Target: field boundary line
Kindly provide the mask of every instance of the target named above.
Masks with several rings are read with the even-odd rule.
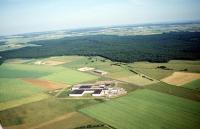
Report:
[[[47,94],[39,93],[41,94],[36,94],[28,97],[16,100],[9,101],[0,103],[0,111],[1,111],[11,108],[20,106],[26,104],[33,102],[39,101],[45,99],[49,97]]]
[[[63,91],[70,87],[71,87],[71,85],[67,85],[67,86],[61,89],[55,96],[56,97],[60,95]]]
[[[63,120],[67,118],[69,118],[76,114],[76,112],[69,112],[71,113],[66,113],[66,114],[55,118],[55,119],[45,122],[33,127],[28,128],[30,129],[37,129],[50,124]]]

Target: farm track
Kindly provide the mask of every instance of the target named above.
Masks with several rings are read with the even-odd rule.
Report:
[[[57,117],[54,119],[43,123],[33,127],[29,128],[30,129],[35,129],[42,128],[44,126],[57,122],[71,117],[77,113],[75,112],[70,112],[72,113],[68,113],[59,117]]]
[[[72,86],[70,85],[68,85],[65,87],[56,94],[55,97],[59,96],[63,91]]]

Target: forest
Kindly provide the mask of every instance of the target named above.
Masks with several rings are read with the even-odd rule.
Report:
[[[30,42],[32,44],[36,44],[41,46],[31,47],[31,46],[18,49],[0,52],[0,59],[2,63],[5,59],[17,58],[35,58],[55,56],[66,55],[73,55],[96,56],[101,56],[109,59],[113,61],[126,62],[144,61],[157,62],[166,62],[173,59],[182,59],[193,60],[200,59],[200,32],[171,32],[167,33],[152,35],[125,36],[101,35],[80,36],[72,37],[67,37],[60,39],[49,40],[45,40]]]

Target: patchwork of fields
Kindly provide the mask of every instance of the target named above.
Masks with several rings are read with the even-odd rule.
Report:
[[[92,75],[63,67],[56,66],[36,65],[33,63],[38,60],[31,60],[27,61],[18,59],[19,60],[10,60],[6,63],[2,64],[0,67],[0,110],[5,110],[5,109],[14,107],[33,102],[42,100],[48,98],[46,91],[51,90],[59,89],[70,86],[68,85],[70,84],[75,84],[87,81],[89,81],[99,78],[96,76]]]
[[[40,88],[34,86],[21,80],[17,79],[0,78],[0,93],[1,97],[0,98],[0,102],[10,101],[11,100],[18,99],[33,95],[33,94],[42,93],[43,90]]]
[[[167,63],[157,63],[141,62],[129,63],[113,62],[107,59],[100,57],[66,56],[54,57],[35,59],[11,59],[7,61],[0,66],[0,120],[5,129],[25,129],[29,128],[34,129],[68,129],[80,127],[81,128],[91,127],[91,129],[106,129],[111,128],[128,129],[137,128],[146,129],[155,128],[159,129],[164,128],[175,129],[179,128],[184,129],[196,129],[200,127],[199,123],[200,115],[200,104],[199,79],[195,80],[192,79],[185,84],[180,86],[171,85],[160,81],[162,79],[173,74],[175,72],[181,72],[200,73],[200,61],[171,61]],[[118,80],[118,86],[123,88],[128,92],[127,96],[117,98],[106,101],[92,98],[83,100],[75,99],[65,99],[68,92],[66,89],[75,84],[84,83],[88,83],[107,80]],[[108,74],[101,76],[90,71],[82,72],[76,70],[83,67],[90,67],[108,72]],[[65,96],[61,99],[56,95]],[[102,126],[97,128],[96,126]]]
[[[51,127],[52,124],[58,125],[58,126],[54,128],[53,127],[50,129],[58,129],[56,128],[63,129],[68,129],[78,127],[84,125],[90,124],[94,125],[102,123],[98,121],[83,115],[77,112],[76,111],[76,110],[95,104],[99,103],[98,101],[94,100],[58,100],[54,98],[50,98],[40,101],[23,105],[19,107],[8,109],[0,112],[0,120],[3,126],[7,127],[9,129],[18,129],[16,128],[22,129],[19,127],[25,126],[24,129],[29,128],[37,128],[41,129]],[[72,121],[75,119],[79,120],[79,122],[72,123],[68,123],[68,121]],[[60,125],[59,127],[59,123],[63,123]],[[48,123],[46,124],[43,123]]]
[[[173,60],[166,63],[159,63],[141,62],[137,62],[129,64],[133,69],[151,77],[157,79],[161,79],[166,77],[170,75],[174,72],[178,71],[182,71],[187,70],[186,72],[196,73],[200,73],[200,69],[199,64],[200,66],[200,61],[193,61],[177,60]],[[168,69],[165,69],[157,68],[160,66],[164,66]]]
[[[107,123],[116,128],[123,129],[129,129],[134,128],[139,129],[151,129],[166,128],[173,129],[177,128],[186,129],[199,129],[200,125],[200,103],[193,101],[161,93],[149,90],[138,90],[132,93],[127,96],[116,99],[112,101],[99,104],[80,110],[82,112],[87,115],[106,123]]]
[[[198,79],[200,79],[200,74],[196,73],[182,72],[174,72],[173,74],[161,80],[163,81],[163,82],[174,85],[179,86],[180,86],[195,80]]]
[[[43,77],[39,79],[46,80],[47,80],[60,83],[71,84],[71,85],[76,84],[83,82],[85,82],[98,79],[98,77],[96,76],[85,73],[80,72],[73,70],[65,68],[65,69],[62,70],[64,71],[54,73],[44,77]]]

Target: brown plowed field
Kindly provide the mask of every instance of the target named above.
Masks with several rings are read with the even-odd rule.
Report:
[[[22,79],[25,81],[32,84],[46,89],[51,90],[63,88],[67,86],[68,85],[57,83],[56,83],[44,80],[30,79]]]

